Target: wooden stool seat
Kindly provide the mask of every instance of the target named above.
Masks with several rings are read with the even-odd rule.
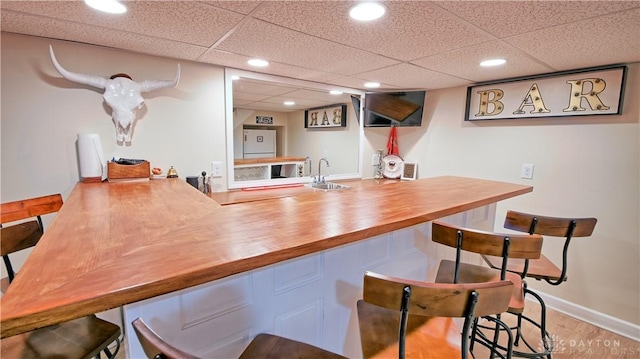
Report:
[[[346,359],[345,357],[319,348],[308,344],[278,336],[264,333],[256,336],[246,349],[241,354],[240,359],[276,359],[280,358],[319,359]],[[136,318],[132,323],[135,332],[146,355],[149,359],[160,358],[183,359],[199,359],[198,357],[177,348],[167,342],[150,328],[146,324],[141,318]]]
[[[31,359],[46,358],[67,359],[94,358],[110,344],[118,341],[121,333],[120,328],[116,325],[98,318],[94,314],[85,317],[2,339],[0,343],[1,353],[0,357],[10,359],[27,358]],[[112,352],[107,349],[107,356],[115,355],[117,349]]]
[[[465,263],[460,263],[459,268],[459,274],[458,283],[476,283],[500,281],[500,272],[490,268],[477,266]],[[523,286],[521,277],[514,273],[506,273],[504,280],[508,280],[514,284],[507,312],[514,313],[522,313],[525,307]],[[454,274],[456,269],[456,265],[455,261],[446,260],[442,260],[439,266],[435,281],[439,283],[453,283]]]
[[[562,270],[545,256],[541,254],[540,259],[533,259],[529,260],[527,272],[527,276],[539,280],[546,278],[555,281],[560,280],[562,275]],[[524,272],[525,260],[516,258],[514,259],[510,259],[507,266],[507,271],[520,275]],[[501,258],[492,256],[482,255],[483,259],[491,268],[500,269],[501,262]],[[566,282],[567,278],[566,275],[561,279]]]
[[[303,359],[345,359],[345,357],[319,348],[311,345],[271,334],[262,333],[256,336],[247,348],[243,352],[239,358],[244,359],[298,358]]]

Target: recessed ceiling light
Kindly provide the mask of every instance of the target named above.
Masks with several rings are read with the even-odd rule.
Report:
[[[356,20],[361,21],[369,21],[377,19],[383,16],[386,11],[385,7],[378,3],[372,2],[365,2],[352,7],[349,13],[350,17]]]
[[[118,14],[124,13],[128,10],[123,4],[116,0],[84,0],[87,5],[97,10],[104,12]]]
[[[371,88],[376,88],[380,86],[380,83],[376,82],[368,82],[364,84],[364,87]]]
[[[296,104],[295,103],[294,101],[286,101],[285,100],[284,105],[288,106],[292,106]]]
[[[502,65],[506,63],[506,60],[504,59],[493,59],[489,60],[483,61],[480,63],[480,66],[486,67],[497,66]]]
[[[331,89],[330,94],[335,95],[339,95],[343,94],[343,92],[338,90],[332,90]]]
[[[231,80],[236,81],[234,80],[239,80],[240,78],[240,77],[236,75],[232,75],[231,78]]]
[[[268,61],[260,59],[249,59],[247,63],[252,66],[259,67],[265,67],[269,65]]]

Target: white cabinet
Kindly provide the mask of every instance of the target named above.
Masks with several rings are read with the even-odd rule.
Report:
[[[265,180],[270,179],[270,165],[245,165],[241,166],[234,166],[234,178],[236,182],[247,181]]]
[[[235,160],[234,168],[234,181],[239,182],[266,181],[283,178],[298,178],[303,177],[305,164],[304,159],[295,161],[279,160],[275,158],[272,159]]]
[[[204,358],[237,358],[255,335],[264,332],[273,333],[321,347],[354,358],[361,357],[356,302],[361,298],[363,274],[368,270],[390,275],[420,280],[428,280],[441,258],[450,256],[445,247],[431,241],[431,222],[406,228],[321,252],[290,260],[195,287],[125,306],[124,315],[126,326],[128,358],[143,358],[143,352],[131,326],[131,321],[141,316],[151,327],[173,345]],[[448,222],[491,231],[496,208],[494,204],[441,219]]]

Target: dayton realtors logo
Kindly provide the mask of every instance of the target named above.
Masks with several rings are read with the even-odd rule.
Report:
[[[640,345],[630,346],[623,346],[619,340],[583,339],[564,339],[554,335],[549,338],[548,346],[552,349],[551,354],[558,358],[572,358],[576,357],[585,358],[599,358],[612,355],[623,357],[638,357],[640,354]],[[539,351],[545,351],[543,343],[541,341],[538,346]]]

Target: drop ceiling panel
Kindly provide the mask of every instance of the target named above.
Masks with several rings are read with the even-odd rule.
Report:
[[[265,109],[284,111],[302,110],[319,107],[337,104],[346,104],[351,102],[349,95],[336,96],[332,95],[324,96],[319,92],[315,92],[317,96],[311,96],[312,91],[300,90],[283,95],[273,96],[254,94],[234,90],[234,107],[247,108],[259,107]],[[284,101],[292,101],[296,103],[291,106],[285,106]]]
[[[373,91],[376,89],[370,89],[364,88],[363,84],[370,81],[369,80],[353,77],[342,77],[335,79],[328,82],[330,84],[349,88],[360,89],[364,91]],[[391,89],[398,87],[390,85],[385,83],[385,89]]]
[[[252,103],[245,105],[241,106],[237,106],[237,108],[241,108],[255,110],[269,111],[280,112],[291,112],[300,111],[304,108],[297,106],[285,106],[281,103],[279,104],[275,103],[261,102]]]
[[[422,67],[435,70],[441,73],[453,75],[477,82],[508,78],[556,71],[555,69],[535,61],[532,57],[508,44],[500,40],[495,40],[489,42],[443,53],[413,61],[413,63]],[[507,60],[507,66],[485,67],[478,66],[481,61],[492,59],[493,58],[503,58]]]
[[[387,8],[387,14],[378,21],[368,23],[358,22],[349,18],[348,13],[349,9],[356,2],[344,1],[292,2],[272,1],[264,3],[252,16],[291,29],[377,54],[383,54],[391,58],[407,61],[445,51],[449,49],[462,47],[487,41],[494,38],[486,32],[461,20],[427,1],[396,1],[383,3]]]
[[[233,81],[233,88],[234,92],[241,92],[271,96],[286,94],[298,90],[294,87],[261,82],[248,79],[244,79],[241,81]]]
[[[198,58],[198,61],[228,67],[255,72],[263,72],[274,75],[324,83],[339,77],[340,75],[330,73],[322,71],[284,64],[271,61],[268,69],[258,69],[247,64],[247,61],[253,57],[243,55],[239,55],[228,51],[208,50],[203,55]]]
[[[640,7],[623,13],[601,16],[595,21],[588,19],[565,25],[539,31],[506,39],[504,40],[559,70],[577,69],[585,67],[638,61],[640,57]]]
[[[195,1],[172,1],[159,3],[152,1],[130,1],[125,3],[128,9],[126,16],[115,16],[111,14],[100,13],[92,10],[82,1],[41,1],[11,2],[2,1],[2,11],[9,10],[21,11],[54,19],[69,21],[103,29],[111,29],[181,42],[201,46],[210,46],[240,21],[245,16],[230,11],[203,4]]]
[[[448,11],[498,37],[502,38],[520,34],[525,34],[530,32],[565,24],[573,23],[582,19],[590,19],[595,17],[638,7],[638,1],[437,1],[437,5]]]
[[[286,29],[258,20],[248,20],[218,46],[219,50],[242,54],[248,56],[263,58],[284,64],[288,64],[310,69],[322,69],[323,71],[347,75],[391,65],[399,62],[387,58],[352,48],[295,31]]]
[[[263,102],[280,105],[286,108],[292,108],[307,109],[316,106],[320,106],[332,104],[331,102],[325,102],[320,100],[310,99],[304,99],[294,98],[287,96],[275,96],[277,97],[272,97],[260,102]],[[286,106],[284,104],[285,101],[292,101],[296,103],[294,105]]]
[[[2,11],[2,31],[52,38],[116,48],[146,54],[172,58],[178,58],[190,60],[195,60],[207,49],[204,47],[156,38],[138,34],[68,22],[49,18]]]
[[[262,2],[258,1],[249,1],[245,0],[235,1],[221,1],[199,1],[202,3],[213,6],[233,11],[242,14],[248,14],[254,9]]]
[[[245,92],[237,90],[234,90],[233,94],[233,98],[234,104],[243,102],[243,103],[250,102],[257,102],[262,101],[270,97],[269,95],[253,93]]]
[[[349,94],[333,95],[328,92],[323,92],[303,89],[295,92],[290,93],[289,96],[298,99],[314,100],[318,101],[322,101],[328,104],[343,103],[351,102]]]
[[[467,85],[471,83],[472,81],[429,70],[410,64],[402,64],[379,70],[378,69],[358,75],[369,80],[380,82],[382,89],[387,89],[395,87],[402,87],[408,89],[431,89]],[[392,84],[392,87],[387,86]]]

